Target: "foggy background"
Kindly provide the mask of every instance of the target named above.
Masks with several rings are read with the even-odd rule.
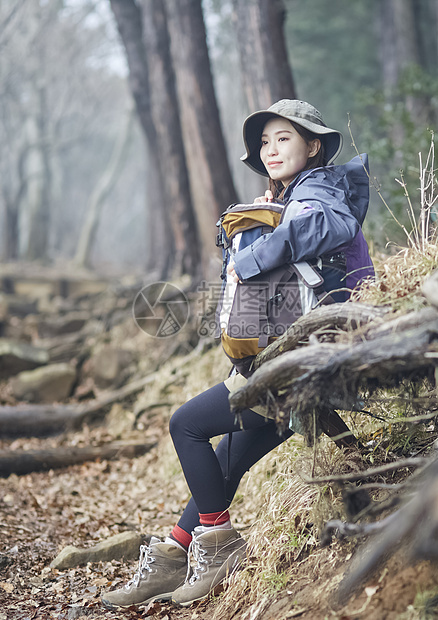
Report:
[[[438,80],[438,0],[305,0],[110,0],[2,0],[0,7],[0,217],[1,225],[0,254],[3,262],[28,261],[71,268],[87,268],[110,274],[150,273],[159,278],[186,274],[198,277],[217,273],[218,257],[214,246],[215,222],[231,201],[249,202],[264,190],[265,183],[238,160],[244,151],[241,128],[246,115],[283,97],[307,99],[321,111],[327,124],[344,132],[344,148],[336,163],[342,163],[356,154],[349,133],[349,124],[358,151],[370,153],[372,175],[397,218],[404,222],[406,205],[403,188],[395,180],[402,170],[414,206],[417,200],[419,151],[427,154],[437,118]],[[385,248],[387,241],[403,242],[403,234],[374,189],[365,231],[372,248]]]

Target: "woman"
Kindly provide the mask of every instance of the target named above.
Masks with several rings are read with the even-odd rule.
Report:
[[[372,274],[372,263],[360,228],[368,207],[368,175],[361,160],[356,158],[344,166],[330,166],[342,147],[342,134],[326,126],[319,112],[308,103],[296,100],[281,100],[266,110],[254,113],[245,120],[243,134],[246,152],[242,159],[255,172],[269,177],[270,189],[256,203],[281,200],[285,206],[284,216],[277,228],[245,245],[241,240],[227,268],[228,283],[243,282],[283,265],[329,256],[325,277],[327,290],[341,289],[331,295],[338,301],[346,300],[345,288],[354,288],[360,278]],[[239,424],[231,412],[228,399],[229,393],[246,379],[236,373],[226,381],[197,396],[175,412],[170,423],[170,432],[192,496],[178,523],[163,543],[153,536],[149,546],[142,546],[138,570],[124,587],[102,595],[102,601],[110,609],[172,598],[176,604],[187,605],[204,598],[239,562],[245,553],[245,542],[232,526],[228,510],[242,476],[257,461],[292,435],[292,429],[279,434],[275,422],[254,410],[243,410]],[[333,265],[331,257],[354,258],[354,266],[347,278],[347,285]],[[212,437],[231,433],[233,438],[223,437],[215,452],[209,442]],[[191,553],[197,564],[190,573],[188,558]]]

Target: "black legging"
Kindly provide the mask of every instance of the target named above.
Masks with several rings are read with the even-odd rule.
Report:
[[[241,415],[243,430],[231,412],[228,400],[229,390],[221,383],[192,399],[177,410],[172,417],[170,423],[170,432],[187,482],[192,496],[178,523],[179,527],[190,534],[199,523],[199,513],[211,513],[224,511],[229,507],[243,475],[251,466],[293,434],[289,429],[279,436],[275,423],[250,410],[243,411]],[[233,431],[230,460],[230,469],[226,480],[228,452],[228,434]],[[226,435],[220,442],[215,452],[210,442],[211,437]]]

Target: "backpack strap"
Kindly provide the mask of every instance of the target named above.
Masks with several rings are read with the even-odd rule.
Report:
[[[313,290],[319,302],[323,305],[334,303],[334,300],[328,292],[324,288],[324,279],[317,269],[307,261],[298,261],[300,262],[292,263],[291,266],[297,275],[305,285]]]

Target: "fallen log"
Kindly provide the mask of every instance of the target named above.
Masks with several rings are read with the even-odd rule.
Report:
[[[297,379],[287,400],[297,411],[317,407],[321,401],[331,403],[343,409],[355,408],[359,388],[374,388],[377,384],[381,387],[390,387],[396,385],[404,378],[426,377],[438,362],[438,358],[432,356],[438,349],[438,316],[434,320],[412,329],[399,333],[393,333],[381,338],[346,347],[335,353],[325,364],[313,368]]]
[[[91,345],[87,344],[85,335],[81,332],[77,333],[70,333],[55,337],[38,340],[38,344],[48,352],[50,361],[52,362],[70,362],[73,358],[80,357],[84,358],[84,357],[88,356],[91,349]]]
[[[358,330],[357,334],[353,333],[352,336],[353,342],[360,342],[364,340],[373,340],[381,337],[415,328],[438,318],[438,314],[436,309],[432,307],[425,307],[423,309],[396,316],[381,323],[372,323],[363,330]]]
[[[34,472],[63,468],[73,465],[96,460],[110,460],[122,457],[132,458],[143,455],[154,447],[157,443],[121,442],[112,442],[112,443],[99,446],[76,447],[62,446],[56,449],[32,450],[21,451],[15,450],[0,450],[0,476],[6,477],[12,474],[22,475]]]
[[[98,398],[86,403],[76,404],[32,405],[4,406],[0,407],[0,438],[20,437],[24,436],[41,437],[58,434],[64,432],[76,430],[82,427],[84,423],[91,423],[97,421],[106,415],[108,406],[142,390],[147,385],[156,380],[157,372],[132,382],[119,389],[105,393]]]
[[[288,420],[290,408],[301,418],[304,427],[309,426],[309,412],[317,411],[320,406],[352,410],[356,405],[359,387],[372,387],[377,383],[381,386],[395,385],[402,377],[424,376],[437,365],[438,359],[435,353],[438,349],[438,314],[434,312],[433,319],[417,327],[394,333],[368,341],[353,344],[323,343],[309,346],[286,353],[264,364],[250,377],[246,385],[230,394],[231,409],[237,413],[243,409],[259,404],[269,404],[275,401],[277,407],[284,412],[284,425]]]
[[[317,332],[340,330],[352,331],[372,321],[381,320],[391,312],[390,308],[373,306],[359,303],[338,303],[320,307],[301,317],[291,325],[285,333],[256,356],[254,363],[254,368],[258,368],[268,361],[286,352],[294,349],[306,342],[310,335]]]
[[[434,270],[436,271],[428,277],[423,284],[422,289],[423,294],[431,305],[438,309],[438,270]]]
[[[311,368],[327,362],[335,352],[345,349],[346,345],[341,345],[334,343],[322,343],[308,346],[284,353],[265,363],[249,377],[248,382],[242,387],[230,394],[229,399],[232,410],[237,413],[244,409],[257,405],[265,405],[272,401],[272,397],[282,390],[289,388],[297,378],[304,374]]]
[[[0,407],[0,438],[7,438],[27,436],[42,437],[79,429],[86,423],[98,422],[104,418],[107,412],[107,407],[115,402],[119,402],[141,390],[159,377],[161,371],[157,371],[149,375],[132,382],[116,390],[103,393],[96,399],[80,404],[30,405],[4,406]],[[178,358],[172,366],[173,371],[171,383],[178,380],[178,372],[183,372],[192,357],[196,357],[200,354],[200,350],[194,349],[188,356]]]

